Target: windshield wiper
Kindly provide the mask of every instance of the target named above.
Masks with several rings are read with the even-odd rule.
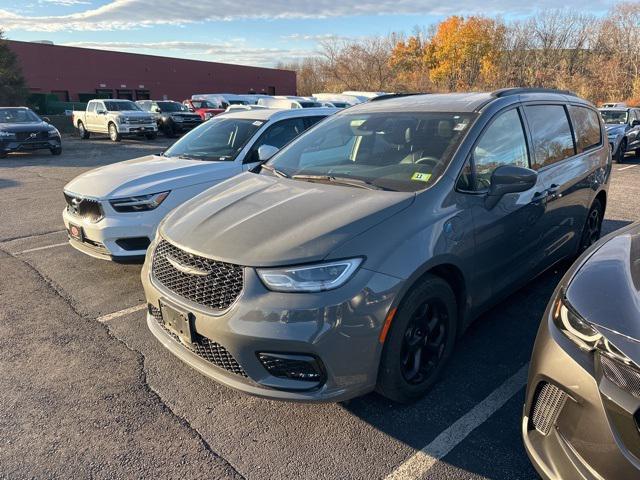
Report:
[[[294,179],[313,182],[326,182],[339,184],[372,190],[384,190],[384,188],[366,180],[344,177],[338,177],[331,175],[305,175],[301,174],[299,175],[294,175],[290,178]]]
[[[274,167],[270,165],[265,164],[261,164],[260,167],[261,169],[265,169],[270,172],[277,176],[285,178],[291,178],[289,175],[282,171],[277,169]]]

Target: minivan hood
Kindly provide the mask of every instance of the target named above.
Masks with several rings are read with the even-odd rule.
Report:
[[[245,173],[214,187],[172,211],[160,225],[160,235],[170,242],[184,249],[203,256],[246,266],[264,266],[291,265],[318,261],[327,257],[336,247],[409,206],[415,197],[414,193],[376,191],[344,186],[305,182],[250,173]],[[361,253],[366,256],[366,249]]]
[[[82,196],[100,199],[115,198],[153,193],[176,189],[192,185],[225,179],[241,171],[239,166],[232,161],[202,161],[151,155],[135,159],[116,163],[91,170],[76,177],[64,187],[65,191]]]
[[[640,223],[626,229],[602,245],[579,269],[574,275],[566,291],[567,300],[579,314],[592,324],[634,340],[640,348]],[[636,360],[640,363],[640,355]],[[608,334],[604,329],[601,333]]]

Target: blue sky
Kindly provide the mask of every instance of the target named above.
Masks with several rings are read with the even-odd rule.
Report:
[[[362,0],[355,2],[335,0],[202,0],[195,2],[162,0],[0,0],[0,25],[8,38],[16,40],[49,40],[59,44],[135,52],[195,59],[270,66],[313,54],[318,51],[320,42],[329,38],[353,38],[397,32],[409,33],[416,27],[426,27],[452,14],[480,14],[507,18],[523,18],[542,8],[553,8],[559,5],[556,0],[539,0],[535,2],[519,0],[460,0],[445,2],[441,0]],[[561,5],[567,9],[573,7],[583,13],[602,15],[614,2],[610,0],[565,0]]]

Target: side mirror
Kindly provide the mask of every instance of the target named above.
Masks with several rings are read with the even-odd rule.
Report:
[[[258,157],[259,161],[264,162],[268,160],[272,157],[277,153],[279,149],[273,146],[269,145],[263,145],[258,148]]]
[[[104,110],[97,110],[96,113],[100,115],[105,115],[106,113],[106,111]]]
[[[485,208],[492,209],[505,194],[523,192],[534,187],[537,181],[537,173],[530,169],[512,165],[504,165],[496,168],[491,177],[491,185],[485,199]]]
[[[160,113],[161,113],[161,109],[160,107],[156,107],[154,110],[155,112]]]
[[[42,120],[47,123],[51,123],[51,121],[49,117],[42,117]]]
[[[632,127],[639,126],[640,124],[640,120],[636,119],[632,121],[631,126]]]

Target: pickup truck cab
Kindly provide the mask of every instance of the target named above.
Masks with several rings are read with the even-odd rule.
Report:
[[[212,103],[207,100],[191,99],[187,99],[182,102],[190,111],[198,114],[201,118],[204,121],[208,120],[214,116],[224,112],[226,110],[215,104]]]
[[[186,134],[162,154],[148,156],[104,166],[81,174],[63,187],[67,206],[62,213],[71,246],[93,257],[120,262],[133,262],[142,260],[160,222],[168,212],[213,186],[243,172],[251,170],[269,158],[280,148],[314,124],[337,111],[337,109],[320,108],[316,109],[284,110],[256,109],[223,114],[203,123]]]
[[[155,139],[158,131],[155,117],[150,112],[145,112],[137,105],[133,101],[121,99],[95,99],[88,102],[86,111],[73,111],[72,120],[82,139],[88,139],[91,133],[108,134],[112,141],[119,142],[123,136],[136,135],[143,135],[148,139]]]

